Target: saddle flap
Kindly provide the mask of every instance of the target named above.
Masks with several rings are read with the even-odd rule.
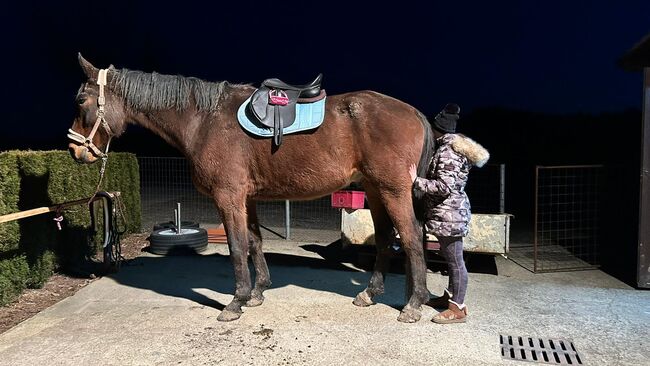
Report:
[[[286,104],[272,104],[269,102],[271,89],[264,86],[255,91],[251,98],[250,106],[250,110],[256,119],[262,124],[270,128],[274,128],[278,123],[282,125],[282,127],[288,127],[295,121],[296,111],[296,104],[299,95],[299,91],[285,90],[286,95],[288,100],[285,100]],[[281,121],[274,121],[278,116]]]
[[[266,119],[267,115],[268,95],[269,89],[266,87],[261,87],[254,92],[251,98],[250,103],[250,109],[253,114],[260,122]]]

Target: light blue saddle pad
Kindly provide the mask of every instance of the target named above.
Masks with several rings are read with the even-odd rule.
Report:
[[[296,119],[292,125],[283,129],[284,135],[317,128],[322,124],[324,118],[325,98],[314,103],[296,104]],[[237,114],[238,120],[243,129],[254,135],[265,137],[273,137],[273,128],[269,128],[251,119],[246,111],[247,106],[250,101],[251,95],[239,108]]]

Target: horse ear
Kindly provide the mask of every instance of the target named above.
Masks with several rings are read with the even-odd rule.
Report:
[[[79,63],[85,75],[90,79],[96,79],[98,74],[98,69],[95,67],[80,54],[82,53],[78,53],[78,57]]]

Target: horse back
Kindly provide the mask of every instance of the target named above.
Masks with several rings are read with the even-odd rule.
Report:
[[[360,91],[330,96],[326,100],[324,121],[318,129],[287,135],[280,147],[274,146],[271,139],[255,137],[245,132],[237,125],[235,113],[240,104],[246,99],[245,93],[223,108],[223,113],[230,115],[230,126],[234,125],[238,128],[227,128],[209,132],[212,142],[204,145],[213,151],[205,159],[220,167],[229,170],[228,174],[213,172],[198,175],[219,176],[223,178],[214,180],[214,185],[243,184],[253,199],[311,199],[319,197],[358,181],[373,171],[381,171],[399,161],[413,161],[417,163],[422,148],[423,130],[417,110],[408,104],[391,97],[372,91]],[[219,182],[224,179],[234,180],[238,182]]]

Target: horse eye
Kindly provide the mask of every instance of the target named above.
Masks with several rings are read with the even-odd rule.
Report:
[[[87,100],[88,98],[88,94],[84,93],[79,93],[76,98],[76,102],[80,105],[84,104]]]

